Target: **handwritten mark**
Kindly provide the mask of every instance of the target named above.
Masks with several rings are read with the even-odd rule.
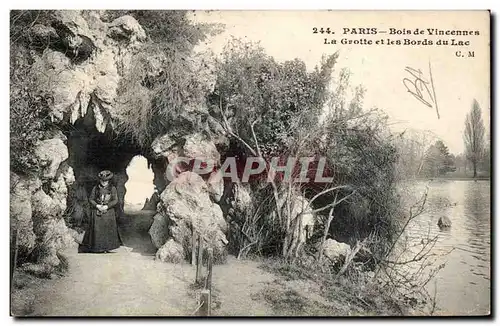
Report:
[[[413,77],[403,79],[403,83],[409,93],[410,93],[418,100],[430,108],[435,107],[438,119],[440,119],[440,117],[433,80],[432,73],[431,65],[429,60],[429,67],[430,81],[427,81],[424,77],[423,72],[419,69],[417,70],[413,68],[406,66],[405,71]]]

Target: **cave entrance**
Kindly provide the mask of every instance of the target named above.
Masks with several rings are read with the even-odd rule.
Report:
[[[76,181],[68,195],[68,202],[71,207],[75,207],[69,221],[75,221],[74,225],[81,225],[85,227],[89,220],[90,212],[88,197],[92,189],[98,182],[98,173],[103,170],[110,170],[114,175],[112,182],[116,187],[119,199],[118,212],[118,225],[123,245],[143,254],[150,255],[156,252],[148,233],[155,211],[147,211],[141,210],[146,198],[151,198],[154,193],[155,185],[160,191],[166,186],[162,182],[164,170],[162,160],[152,160],[148,162],[148,154],[131,140],[125,136],[117,135],[109,125],[103,131],[96,128],[96,121],[90,108],[86,115],[76,120],[74,124],[67,124],[62,132],[66,135],[69,156],[68,163],[73,169]],[[134,205],[134,210],[128,210],[125,203]]]
[[[132,211],[141,210],[149,201],[155,191],[155,187],[153,182],[154,178],[154,173],[149,167],[148,161],[143,155],[136,155],[131,160],[126,169],[126,174],[129,178],[125,184],[124,211]]]
[[[125,190],[124,186],[128,179],[126,172],[126,168],[133,157],[141,153],[140,147],[134,146],[132,142],[122,138],[118,138],[111,128],[106,128],[105,132],[99,132],[95,126],[95,121],[90,113],[83,118],[79,119],[65,131],[69,155],[69,165],[73,168],[76,181],[76,186],[81,188],[88,196],[93,188],[98,182],[98,173],[103,170],[110,170],[114,175],[112,183],[116,186],[120,203],[118,208],[121,216],[123,209]],[[84,205],[87,198],[81,198]]]

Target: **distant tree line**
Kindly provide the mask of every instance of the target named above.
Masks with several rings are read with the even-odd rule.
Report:
[[[481,109],[477,101],[474,99],[471,110],[466,117],[463,135],[465,151],[456,155],[451,153],[445,143],[436,136],[430,132],[424,131],[406,131],[399,135],[396,140],[399,156],[398,167],[402,175],[406,178],[427,178],[448,176],[467,177],[489,176],[491,168],[490,141],[489,135],[485,138],[485,127],[481,116]]]

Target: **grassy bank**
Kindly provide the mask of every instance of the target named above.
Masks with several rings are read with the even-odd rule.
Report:
[[[11,285],[10,312],[11,316],[30,316],[34,311],[34,307],[37,295],[40,291],[47,283],[48,279],[44,277],[34,275],[33,273],[27,272],[20,270],[15,275]]]
[[[48,280],[57,279],[68,275],[69,269],[69,263],[66,257],[61,254],[57,254],[60,261],[59,267],[51,267],[41,264],[36,264],[28,263],[17,267],[13,276],[13,280],[11,282],[11,291],[10,312],[12,316],[25,316],[30,315],[33,311],[36,295],[42,287],[46,285]]]
[[[492,177],[488,176],[479,176],[475,178],[471,177],[463,176],[440,176],[442,177],[428,178],[418,178],[415,180],[422,181],[437,181],[441,180],[458,181],[490,181]]]
[[[280,260],[267,260],[261,264],[261,268],[278,276],[277,280],[268,286],[261,294],[261,298],[267,301],[272,306],[276,313],[297,316],[392,316],[411,315],[416,313],[417,302],[404,297],[396,297],[391,295],[386,283],[374,278],[374,272],[356,272],[336,277],[336,275],[323,267],[316,265],[291,264]]]

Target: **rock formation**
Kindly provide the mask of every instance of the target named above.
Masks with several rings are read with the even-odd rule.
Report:
[[[164,245],[160,247],[156,254],[156,259],[164,262],[177,263],[182,263],[185,259],[185,252],[183,246],[177,242],[176,243],[173,239],[169,239]]]
[[[339,242],[333,239],[327,239],[324,243],[322,248],[324,257],[328,258],[331,262],[335,264],[340,262],[340,264],[344,258],[349,254],[350,250],[350,246],[347,244]]]
[[[219,206],[211,201],[207,185],[201,177],[193,172],[188,171],[182,173],[173,181],[168,185],[161,195],[161,201],[163,217],[164,221],[153,223],[152,229],[157,230],[162,226],[167,225],[168,229],[168,237],[178,244],[182,246],[184,256],[189,257],[191,250],[193,232],[200,235],[205,243],[205,247],[209,247],[213,248],[216,261],[224,261],[226,257],[226,248],[227,240],[225,234],[227,231],[227,224],[223,217],[222,211]],[[159,231],[154,234],[161,234]],[[161,238],[157,236],[157,241]]]
[[[48,269],[59,265],[58,251],[76,244],[64,220],[63,216],[66,209],[66,200],[68,189],[74,182],[73,170],[69,166],[60,163],[67,155],[67,149],[63,146],[64,151],[58,146],[59,151],[54,151],[54,144],[59,144],[55,141],[41,143],[37,149],[38,153],[53,153],[53,157],[47,154],[39,155],[41,169],[40,177],[21,177],[11,173],[11,199],[10,203],[11,211],[11,227],[14,232],[18,232],[17,245],[20,257],[28,257],[32,263],[43,265]]]
[[[178,262],[180,258],[189,254],[192,230],[200,232],[210,246],[214,247],[215,258],[224,261],[227,226],[218,203],[221,199],[224,189],[223,182],[207,175],[203,178],[185,169],[177,172],[186,172],[172,183],[165,175],[168,162],[179,156],[208,158],[220,165],[220,156],[217,146],[229,144],[222,127],[208,116],[207,108],[188,105],[180,114],[180,119],[188,125],[198,122],[202,129],[188,128],[183,124],[172,128],[167,134],[159,135],[148,149],[140,148],[128,139],[117,139],[116,129],[126,117],[118,100],[120,83],[133,66],[133,58],[149,38],[144,29],[134,17],[126,15],[111,20],[104,11],[61,10],[52,12],[50,19],[36,24],[28,31],[31,40],[38,45],[36,50],[28,51],[32,62],[30,75],[36,88],[33,92],[48,94],[52,101],[48,114],[50,118],[63,132],[48,134],[39,143],[34,153],[41,171],[32,177],[11,175],[11,205],[12,230],[19,230],[20,235],[18,244],[21,255],[34,257],[34,262],[51,266],[58,266],[57,252],[68,246],[76,245],[73,239],[79,235],[68,229],[67,225],[80,225],[89,214],[87,197],[96,181],[96,174],[103,169],[110,169],[115,175],[114,180],[122,206],[125,193],[126,167],[135,155],[145,155],[155,175],[154,183],[161,194],[157,200],[159,209],[150,230],[152,241],[159,249],[157,258],[163,261]],[[205,68],[200,80],[206,89],[213,88],[214,78]],[[158,57],[147,58],[151,75],[160,74]],[[198,56],[186,57],[187,65],[203,67]]]
[[[97,164],[85,164],[94,153],[89,149],[99,133],[105,133],[108,127],[113,127],[119,110],[115,102],[120,78],[132,55],[146,38],[145,32],[133,17],[125,16],[108,23],[102,20],[98,11],[61,10],[52,12],[50,20],[36,25],[28,31],[35,47],[38,43],[37,51],[31,51],[32,61],[30,75],[36,88],[31,91],[50,95],[52,102],[49,111],[49,118],[64,131],[65,125],[75,124],[70,133],[47,133],[45,139],[40,140],[33,153],[40,171],[24,176],[11,174],[11,229],[19,234],[17,243],[19,255],[23,261],[27,259],[38,266],[26,268],[49,270],[59,264],[58,252],[75,244],[75,232],[68,230],[67,223],[80,223],[87,214],[87,195],[98,171],[103,168]],[[123,198],[125,177],[117,178],[120,194]]]
[[[437,224],[438,224],[439,228],[442,229],[450,228],[452,224],[451,220],[448,217],[444,216],[442,217],[440,217]]]
[[[142,210],[153,210],[153,211],[157,210],[157,206],[160,200],[159,195],[157,191],[156,191],[152,194],[151,198],[147,198],[143,207]]]

